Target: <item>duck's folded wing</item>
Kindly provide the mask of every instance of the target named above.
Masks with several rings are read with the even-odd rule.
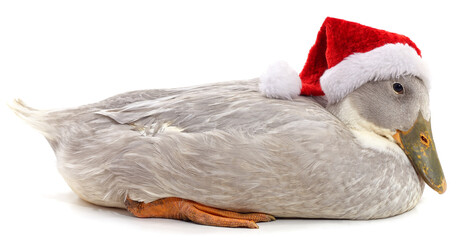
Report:
[[[165,105],[167,101],[174,98],[174,96],[165,97],[151,100],[144,100],[131,103],[119,108],[116,108],[101,110],[95,113],[106,116],[121,124],[130,124],[135,122],[141,119],[153,116],[159,115],[170,110],[170,108],[167,108]]]
[[[285,100],[270,99],[263,96],[258,92],[256,81],[241,82],[233,82],[208,85],[201,87],[194,87],[158,98],[136,101],[117,108],[110,108],[97,111],[97,113],[112,119],[119,124],[127,124],[139,129],[144,133],[154,134],[164,130],[179,130],[189,132],[202,132],[216,129],[223,130],[235,130],[248,133],[262,133],[292,122],[304,120],[319,121],[338,121],[334,116],[309,97],[299,97],[293,101]]]

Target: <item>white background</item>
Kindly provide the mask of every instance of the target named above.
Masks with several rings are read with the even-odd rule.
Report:
[[[476,90],[475,67],[475,23],[474,4],[455,1],[432,1],[428,4],[411,1],[372,2],[362,1],[315,3],[303,1],[98,1],[17,1],[0,2],[0,162],[0,183],[1,231],[2,239],[18,239],[28,237],[55,239],[153,239],[194,237],[199,238],[306,238],[321,239],[336,238],[377,239],[429,238],[434,239],[475,238],[475,165],[474,94]],[[282,59],[299,71],[303,65],[325,16],[338,17],[409,36],[419,47],[432,72],[432,86],[431,96],[433,131],[441,162],[447,178],[448,190],[443,196],[427,188],[419,205],[410,212],[390,219],[367,221],[314,220],[280,220],[270,223],[262,223],[259,230],[217,228],[164,219],[136,219],[125,211],[94,206],[78,199],[56,171],[54,154],[44,138],[17,118],[5,105],[16,97],[20,97],[31,106],[42,109],[69,107],[94,102],[125,91],[152,88],[164,88],[257,77],[274,61]]]

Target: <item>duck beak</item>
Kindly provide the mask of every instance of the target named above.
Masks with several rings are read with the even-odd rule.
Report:
[[[425,120],[420,112],[416,121],[408,131],[403,131],[397,130],[397,133],[393,137],[406,154],[412,163],[416,171],[431,188],[441,194],[445,192],[447,187],[446,181],[443,172],[436,150],[432,135],[431,126],[430,121]]]

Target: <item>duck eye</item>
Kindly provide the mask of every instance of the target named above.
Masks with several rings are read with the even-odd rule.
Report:
[[[393,85],[393,89],[395,92],[395,93],[399,94],[403,94],[404,90],[403,86],[399,83],[394,83]]]

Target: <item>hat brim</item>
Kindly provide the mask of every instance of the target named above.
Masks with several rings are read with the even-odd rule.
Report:
[[[387,44],[364,53],[355,53],[345,58],[335,66],[325,71],[319,80],[323,91],[327,97],[329,104],[336,103],[353,91],[364,84],[370,81],[377,81],[400,77],[406,75],[416,76],[422,79],[425,85],[429,88],[428,75],[428,71],[426,65],[422,59],[413,48],[406,44],[398,43],[393,44]]]

